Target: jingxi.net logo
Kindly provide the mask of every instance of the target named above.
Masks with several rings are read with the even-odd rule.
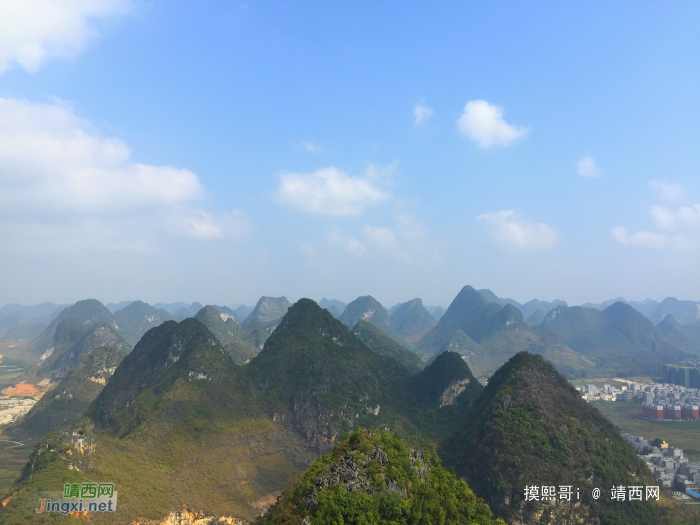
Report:
[[[65,515],[72,513],[103,512],[115,512],[117,504],[117,493],[114,489],[114,483],[66,483],[62,494],[58,492],[52,494],[53,497],[40,498],[38,507],[34,509],[36,513],[59,513]]]

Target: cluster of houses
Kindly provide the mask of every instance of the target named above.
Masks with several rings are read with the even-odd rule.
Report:
[[[653,399],[654,394],[650,389],[650,385],[621,379],[615,378],[616,382],[625,383],[619,388],[606,383],[603,387],[599,387],[593,384],[584,385],[576,388],[581,394],[583,399],[587,401],[610,401],[637,402],[641,403],[645,402],[649,399]]]
[[[598,400],[607,401],[635,402],[642,404],[641,418],[656,420],[695,420],[700,419],[700,389],[673,384],[663,383],[649,383],[645,384],[621,379],[615,380],[626,383],[619,388],[606,384],[601,388],[591,384],[578,387],[583,399],[590,401]]]
[[[36,402],[34,399],[18,399],[9,397],[5,398],[0,397],[0,425],[11,423],[23,416],[33,407]]]
[[[662,442],[659,447],[652,446],[646,438],[624,433],[622,435],[630,445],[635,448],[656,478],[659,485],[672,488],[675,482],[680,482],[687,488],[700,483],[700,463],[691,462],[683,456],[683,450],[670,446],[667,442]]]

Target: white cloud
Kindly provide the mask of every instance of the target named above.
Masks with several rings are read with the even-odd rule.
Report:
[[[509,146],[527,134],[529,130],[527,128],[510,125],[503,120],[503,108],[490,104],[485,100],[474,100],[467,103],[463,113],[456,123],[459,131],[477,143],[479,148],[488,148],[494,146]]]
[[[624,227],[617,226],[611,231],[614,240],[623,245],[633,246],[654,249],[670,248],[679,249],[688,249],[698,245],[700,238],[700,204],[694,204],[688,207],[682,207],[674,211],[666,207],[655,205],[650,208],[649,214],[656,226],[657,232],[642,231],[629,235]]]
[[[308,152],[314,154],[320,154],[324,152],[324,148],[319,145],[314,143],[310,141],[303,141],[301,144],[304,149]]]
[[[124,211],[139,208],[168,207],[192,201],[200,197],[203,191],[197,175],[189,171],[168,166],[153,166],[130,162],[129,148],[122,141],[99,137],[87,123],[65,107],[0,98],[0,213],[38,212],[65,213],[70,214],[92,212],[107,213]]]
[[[215,215],[203,210],[191,210],[190,212],[173,215],[167,220],[167,227],[170,231],[190,238],[203,240],[218,239],[240,240],[249,233],[249,224],[247,218],[243,212],[236,210],[234,212]]]
[[[31,72],[36,71],[48,58],[72,58],[84,50],[87,46],[98,34],[95,24],[97,20],[122,16],[131,12],[133,5],[132,0],[1,0],[0,5],[0,73],[14,63]]]
[[[597,165],[594,157],[590,156],[585,156],[578,161],[577,166],[577,174],[588,177],[596,177],[600,176],[600,171]]]
[[[417,126],[426,121],[434,114],[433,109],[429,107],[422,101],[415,105],[413,110],[414,118],[414,126]]]
[[[659,229],[668,230],[687,230],[700,225],[700,204],[694,204],[689,207],[681,207],[675,212],[663,206],[651,206],[650,211],[650,215]]]
[[[76,116],[71,109],[60,105],[40,104],[0,98],[0,223],[54,224],[59,221],[76,225],[91,221],[96,225],[105,225],[128,236],[145,225],[192,238],[239,238],[248,230],[242,211],[216,216],[193,207],[194,202],[204,196],[204,190],[197,176],[189,170],[166,166],[145,165],[131,161],[129,148],[119,140],[101,137],[88,122]],[[127,246],[128,242],[120,241],[117,245]]]
[[[344,245],[345,250],[350,254],[354,256],[358,256],[364,253],[366,249],[364,245],[359,241],[353,238],[349,238]]]
[[[499,244],[508,248],[523,250],[530,250],[550,248],[557,242],[557,234],[548,224],[529,222],[517,216],[513,210],[503,210],[501,211],[485,213],[477,216],[477,220],[481,221],[489,225],[494,239]]]
[[[685,190],[677,183],[670,183],[666,181],[661,181],[653,180],[648,183],[648,186],[656,191],[660,199],[666,201],[675,201],[682,200],[685,195]]]
[[[689,246],[687,239],[680,235],[659,234],[654,232],[642,231],[629,235],[625,227],[614,227],[611,233],[614,240],[623,245],[627,245],[644,248],[655,249],[659,249],[668,247],[680,249],[688,248]]]
[[[396,212],[392,217],[391,226],[377,226],[366,224],[358,231],[352,232],[333,227],[328,231],[327,238],[331,247],[339,248],[357,258],[367,253],[389,255],[391,258],[418,265],[433,264],[440,261],[442,257],[441,251],[438,245],[425,227],[406,213]],[[397,206],[404,204],[398,201]]]
[[[348,216],[361,214],[366,208],[377,204],[388,199],[388,194],[378,186],[383,174],[382,170],[370,166],[363,177],[353,177],[332,166],[307,174],[288,172],[280,174],[280,182],[277,192],[277,201],[303,213],[336,216]]]

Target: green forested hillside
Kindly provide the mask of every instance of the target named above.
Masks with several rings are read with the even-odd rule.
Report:
[[[700,356],[700,321],[696,321],[692,323],[684,324],[679,323],[672,314],[668,314],[665,318],[656,325],[657,330],[686,351],[686,352]]]
[[[452,466],[459,476],[465,476],[472,489],[487,500],[495,514],[509,522],[532,523],[571,523],[656,523],[657,507],[649,502],[611,502],[610,491],[613,485],[657,485],[646,466],[610,423],[595,409],[582,400],[578,393],[552,365],[539,356],[523,352],[513,357],[491,377],[487,386],[474,403],[460,425],[441,445],[438,450],[446,465]],[[555,506],[524,500],[525,486],[571,486],[580,488],[580,500]],[[593,487],[601,488],[601,500],[591,498]]]
[[[52,352],[55,332],[59,324],[64,320],[71,319],[79,326],[87,327],[89,325],[102,322],[116,328],[111,312],[104,307],[100,302],[94,299],[89,299],[76,302],[71,306],[62,310],[32,343],[32,352],[40,356],[44,354]]]
[[[257,519],[256,525],[271,525],[312,523],[319,524],[358,523],[425,524],[438,523],[446,525],[457,525],[503,523],[494,521],[487,505],[477,498],[464,481],[458,480],[453,473],[443,467],[435,457],[409,447],[398,435],[380,430],[369,431],[360,429],[336,446],[333,451],[316,460],[292,486],[282,494],[279,500],[264,517]]]
[[[405,367],[409,372],[414,373],[422,370],[425,366],[423,362],[415,352],[403,346],[388,336],[378,328],[365,320],[360,320],[355,326],[352,331],[360,340],[372,350],[381,355],[387,356],[395,359]]]

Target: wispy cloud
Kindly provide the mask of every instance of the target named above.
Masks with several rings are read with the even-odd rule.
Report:
[[[314,154],[320,154],[324,152],[324,148],[317,144],[310,141],[303,141],[301,144],[304,149],[308,152]]]
[[[672,183],[665,181],[652,180],[648,184],[649,187],[656,191],[659,198],[665,201],[678,201],[683,199],[685,195],[685,191],[679,183]]]
[[[477,143],[478,148],[489,148],[495,146],[509,146],[525,136],[530,131],[526,128],[507,124],[503,118],[503,108],[490,104],[485,100],[474,100],[467,103],[463,113],[457,122],[457,127],[460,132]]]
[[[415,105],[413,109],[414,119],[414,126],[418,126],[428,120],[433,114],[433,109],[427,106],[424,101],[420,101],[419,103]]]
[[[0,73],[15,63],[30,72],[36,71],[48,58],[73,58],[87,47],[90,42],[99,34],[94,22],[100,19],[119,17],[130,13],[133,7],[133,0],[3,0],[0,4]]]
[[[245,214],[239,210],[235,210],[229,213],[215,214],[202,210],[192,210],[188,212],[170,215],[166,222],[167,229],[174,233],[193,239],[206,240],[219,239],[240,240],[248,234],[250,229],[249,222]]]
[[[590,156],[585,156],[579,160],[577,164],[577,173],[582,176],[590,177],[594,178],[600,176],[600,171],[597,165],[595,157]]]
[[[328,234],[328,239],[331,246],[340,246],[345,252],[354,257],[359,257],[367,250],[364,244],[355,238],[347,234],[336,229],[331,229]]]
[[[384,227],[377,227],[369,225],[364,225],[364,231],[365,235],[369,242],[382,250],[389,251],[395,250],[400,245],[392,229]]]
[[[477,220],[489,226],[491,234],[495,242],[507,248],[521,250],[533,250],[550,248],[556,244],[558,237],[553,228],[544,223],[531,222],[517,215],[514,210],[501,210],[501,211],[485,213],[477,216]]]
[[[339,229],[335,227],[331,228],[328,233],[329,245],[334,248],[339,248],[354,257],[383,255],[395,260],[418,265],[433,264],[441,260],[442,256],[440,248],[424,225],[406,213],[397,210],[388,220],[388,224],[378,225],[366,224],[359,229],[352,231]],[[403,203],[399,203],[397,207],[401,207]]]
[[[670,248],[675,249],[689,249],[700,245],[700,204],[694,204],[688,207],[682,207],[675,210],[662,206],[655,205],[650,207],[649,214],[658,231],[640,231],[631,235],[627,233],[627,229],[621,226],[613,228],[611,232],[613,239],[623,245],[654,249]]]
[[[373,166],[368,167],[363,176],[353,177],[332,166],[307,174],[288,172],[280,174],[280,181],[277,191],[277,201],[303,213],[336,216],[348,216],[361,214],[366,209],[388,199],[389,195],[381,186],[386,175],[386,171]]]

